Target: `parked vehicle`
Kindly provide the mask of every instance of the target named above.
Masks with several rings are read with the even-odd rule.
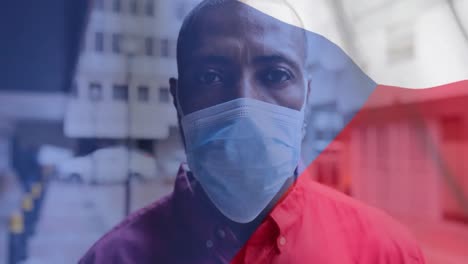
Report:
[[[142,180],[147,180],[156,178],[158,174],[156,161],[152,155],[138,150],[129,150],[125,147],[112,147],[97,150],[89,155],[81,157],[75,157],[64,162],[58,166],[58,171],[61,179],[65,179],[96,183],[120,183],[126,180],[129,176],[138,178]]]
[[[64,148],[45,144],[47,145],[43,145],[39,148],[38,157],[38,163],[42,166],[56,166],[61,163],[73,157],[73,153],[71,150]]]
[[[173,179],[176,175],[181,164],[181,163],[186,161],[186,156],[184,150],[177,150],[165,157],[160,159],[159,161],[160,169],[161,174],[165,177],[169,179]]]
[[[57,177],[57,167],[64,162],[72,158],[73,154],[72,150],[56,146],[50,145],[45,144],[40,147],[38,152],[37,161],[41,167],[42,173],[47,175]]]

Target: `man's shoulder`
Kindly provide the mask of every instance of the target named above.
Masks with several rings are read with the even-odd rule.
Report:
[[[419,247],[412,235],[404,226],[382,210],[375,208],[331,188],[320,184],[311,180],[307,180],[303,185],[306,204],[313,209],[312,217],[316,217],[322,219],[326,219],[330,223],[320,223],[329,228],[334,228],[343,235],[344,238],[354,251],[359,251],[356,257],[363,260],[358,263],[381,263],[377,259],[384,258],[391,259],[395,259],[396,262],[382,262],[385,263],[425,263]]]
[[[356,220],[364,221],[361,223],[375,224],[381,221],[386,224],[397,224],[390,216],[381,210],[366,204],[357,199],[336,190],[328,186],[318,183],[311,179],[303,179],[304,183],[300,185],[304,189],[305,199],[311,206],[319,206],[324,210],[330,213],[334,213],[338,215],[344,215],[348,218],[353,218]]]
[[[167,245],[171,236],[169,228],[165,228],[171,220],[172,216],[172,194],[152,203],[152,204],[133,213],[103,236],[91,247],[80,261],[83,264],[93,263],[97,264],[102,263],[127,263],[124,261],[134,260],[138,259],[142,264],[147,259],[152,259],[158,255],[166,252]]]

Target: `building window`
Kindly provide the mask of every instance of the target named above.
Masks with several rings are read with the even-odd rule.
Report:
[[[161,87],[159,90],[159,101],[163,103],[169,103],[170,99],[169,93],[169,89],[166,87]]]
[[[146,0],[145,11],[146,15],[150,16],[154,16],[154,0]]]
[[[361,167],[366,167],[367,163],[368,158],[369,160],[368,153],[368,139],[369,141],[368,134],[368,129],[365,127],[361,127],[359,130],[359,141],[360,155]]]
[[[103,52],[104,50],[104,34],[101,32],[96,32],[95,35],[95,51],[98,52]]]
[[[102,85],[99,83],[95,82],[91,82],[89,86],[89,95],[88,93],[89,100],[94,102],[102,100]]]
[[[131,0],[130,3],[130,13],[134,15],[137,15],[138,13],[138,1],[136,0]]]
[[[145,52],[147,56],[153,56],[154,54],[154,42],[152,37],[149,37],[145,38]]]
[[[160,50],[161,54],[161,57],[166,58],[170,57],[169,56],[169,40],[167,39],[162,39],[161,42]]]
[[[175,15],[179,20],[184,20],[182,19],[186,16],[187,10],[188,8],[187,3],[183,2],[179,2],[178,4],[177,2],[175,9],[174,7]]]
[[[112,35],[112,51],[115,53],[120,53],[121,51],[121,39],[122,39],[121,35],[116,33]]]
[[[117,101],[127,101],[128,99],[128,86],[126,85],[114,85],[113,88],[113,99]]]
[[[148,102],[149,100],[149,88],[146,86],[139,86],[138,89],[138,101],[143,102]]]
[[[121,12],[122,8],[122,4],[121,0],[113,0],[113,11],[116,12]]]
[[[443,141],[448,142],[456,142],[460,143],[462,141],[466,140],[468,137],[465,133],[466,133],[463,118],[460,116],[446,116],[448,117],[443,117],[441,121],[441,134]]]
[[[388,27],[386,32],[387,36],[387,62],[390,64],[395,64],[403,62],[410,60],[414,57],[415,51],[414,37],[414,33],[411,28],[406,25],[399,24],[389,28]]]
[[[94,0],[94,7],[98,10],[104,10],[104,0]]]

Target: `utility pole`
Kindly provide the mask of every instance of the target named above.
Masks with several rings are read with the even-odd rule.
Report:
[[[132,65],[136,56],[137,56],[141,49],[140,38],[134,35],[123,36],[122,50],[125,55],[125,84],[127,87],[127,139],[126,137],[127,145],[126,143],[128,149],[126,153],[128,153],[127,162],[127,171],[125,180],[124,185],[124,210],[125,216],[128,216],[131,210],[132,191],[131,184],[132,179],[131,162],[132,157],[131,153],[134,147],[134,141],[132,137],[132,119],[131,90],[133,78],[133,72]]]

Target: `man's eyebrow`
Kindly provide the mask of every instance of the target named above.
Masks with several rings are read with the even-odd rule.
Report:
[[[288,64],[293,67],[297,69],[299,69],[299,63],[296,61],[285,56],[281,54],[273,54],[271,55],[267,55],[259,56],[255,57],[253,61],[254,63],[263,64],[280,63],[284,63]]]
[[[223,64],[223,65],[231,63],[230,62],[230,61],[227,57],[218,55],[195,55],[190,59],[192,62],[204,64]]]

